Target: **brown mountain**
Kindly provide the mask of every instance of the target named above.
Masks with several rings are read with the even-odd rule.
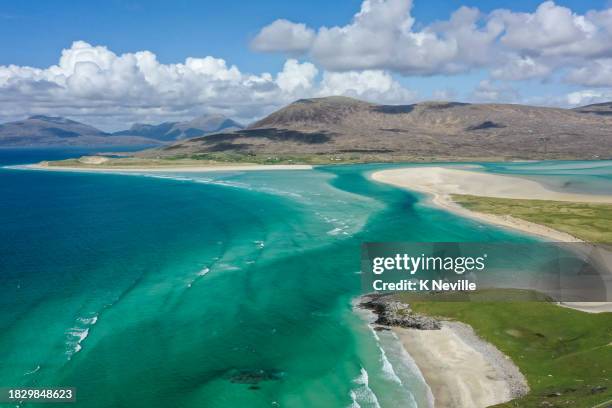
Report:
[[[336,156],[340,159],[363,160],[463,159],[591,159],[612,157],[612,115],[592,113],[593,108],[586,107],[574,110],[505,104],[472,104],[453,102],[426,102],[409,105],[379,105],[345,97],[328,97],[298,100],[242,130],[214,134],[179,142],[167,147],[144,153],[143,156],[174,157],[218,155],[222,153],[262,156],[288,157],[297,155]]]

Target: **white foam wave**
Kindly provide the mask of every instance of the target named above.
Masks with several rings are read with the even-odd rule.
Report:
[[[196,276],[187,283],[187,288],[191,288],[196,281],[200,279],[204,276],[206,275],[210,272],[210,268],[209,267],[205,267],[198,271],[196,275]]]
[[[351,389],[350,394],[352,402],[350,406],[350,408],[361,408],[361,406],[358,402],[356,393],[352,390]]]
[[[221,263],[218,265],[218,269],[220,270],[231,271],[240,270],[240,267],[231,264],[225,263]]]
[[[357,385],[350,393],[352,401],[351,407],[361,407],[366,406],[371,407],[380,408],[380,405],[377,396],[369,386],[369,379],[368,372],[361,366],[360,375],[354,379],[354,383]]]
[[[90,332],[90,328],[97,323],[98,319],[98,314],[88,317],[81,317],[77,318],[77,326],[71,328],[66,332],[67,336],[67,342],[66,340],[67,349],[66,353],[69,360],[75,354],[79,352],[82,348],[82,343],[88,336]]]
[[[81,342],[87,338],[89,334],[89,327],[85,328],[73,328],[68,331],[69,340],[67,344],[69,348],[67,352],[69,359],[75,354],[79,352],[82,349]]]
[[[399,378],[392,365],[387,357],[386,353],[380,342],[380,338],[376,332],[371,324],[367,324],[372,333],[376,341],[377,346],[381,354],[380,360],[381,360],[383,374],[389,379],[401,385],[402,383],[401,379]]]
[[[343,229],[339,227],[337,227],[333,229],[328,231],[327,232],[328,235],[338,235],[342,233],[343,231]]]
[[[393,381],[397,382],[398,384],[402,384],[401,380],[397,375],[392,365],[388,359],[386,355],[385,351],[379,343],[378,347],[381,353],[381,355],[382,369],[385,375]]]
[[[110,171],[106,173],[133,176],[137,176],[178,181],[192,182],[206,184],[256,191],[281,196],[286,196],[294,199],[307,200],[309,195],[306,195],[301,192],[279,189],[266,186],[252,185],[247,183],[226,179],[233,176],[245,173],[238,171],[231,171],[229,170],[215,177],[205,173],[194,173],[190,175],[183,173],[172,174],[172,172],[166,173],[139,172],[129,171],[124,172]],[[101,170],[100,173],[105,173]]]
[[[389,380],[394,382],[402,387],[406,392],[406,397],[409,401],[409,406],[417,406],[416,396],[413,393],[412,386],[413,378],[417,380],[424,388],[426,400],[423,405],[429,407],[433,407],[433,395],[420,370],[410,355],[406,352],[397,336],[393,331],[377,332],[372,324],[376,321],[377,317],[372,311],[358,307],[358,300],[354,304],[354,309],[360,317],[366,321],[372,335],[381,354],[380,360],[382,364],[382,375]]]
[[[362,385],[368,386],[369,384],[369,376],[367,370],[366,370],[362,367],[360,371],[360,376],[355,379],[355,382],[359,384],[364,384]]]
[[[348,222],[341,220],[337,218],[333,218],[325,215],[323,215],[317,212],[316,214],[323,219],[327,223],[334,227],[326,233],[332,236],[342,235],[346,236],[350,235],[349,232],[352,226]]]
[[[286,191],[278,189],[266,187],[263,187],[256,190],[276,195],[285,196],[286,196],[297,199],[303,199],[304,197],[302,194],[290,191]]]
[[[35,373],[39,371],[41,368],[40,364],[39,366],[38,364],[37,367],[33,370],[29,371],[25,373],[24,372],[24,376],[26,375],[30,375]]]
[[[180,175],[159,174],[145,173],[120,173],[118,174],[136,175],[153,178],[161,179],[165,179],[179,181],[184,181],[215,185],[238,188],[252,190],[252,186],[245,183],[236,182],[219,179],[203,177],[191,177]]]
[[[94,316],[89,318],[85,318],[81,317],[77,319],[80,322],[86,325],[93,325],[97,323],[98,317],[97,315]]]
[[[165,175],[155,174],[145,173],[139,174],[141,173],[136,173],[136,175],[141,175],[147,177],[162,179],[166,179],[178,181],[193,181],[193,179],[188,177],[176,176]]]
[[[223,180],[214,180],[210,181],[205,181],[205,183],[210,184],[223,186],[237,188],[252,190],[252,187],[249,185],[244,183],[227,181]],[[202,182],[198,179],[194,180],[197,182]]]

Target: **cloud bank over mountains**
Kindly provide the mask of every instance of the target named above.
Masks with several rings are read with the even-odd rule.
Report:
[[[501,9],[485,14],[474,8],[461,7],[446,20],[422,26],[411,15],[412,2],[408,0],[365,0],[351,21],[344,25],[329,27],[310,27],[302,23],[279,19],[262,28],[251,41],[251,48],[258,52],[283,53],[287,58],[281,71],[274,73],[246,73],[222,59],[211,56],[186,58],[184,62],[163,65],[151,51],[116,54],[105,46],[76,41],[61,53],[57,64],[44,68],[10,65],[0,67],[0,120],[8,120],[34,114],[51,114],[81,118],[106,129],[122,127],[127,123],[185,119],[203,113],[220,113],[245,121],[259,117],[295,99],[340,94],[382,103],[410,103],[430,95],[421,95],[402,84],[402,77],[465,75],[475,71],[484,71],[487,77],[476,86],[468,97],[475,101],[526,102],[556,105],[578,105],[612,98],[612,9],[590,11],[581,15],[547,0],[531,13],[520,13]],[[512,84],[528,80],[548,81],[574,85],[580,89],[565,95],[524,101]],[[455,93],[441,82],[440,89],[431,92],[437,97],[455,97]]]
[[[343,94],[390,102],[400,102],[412,99],[415,94],[404,89],[386,72],[375,70],[336,73],[320,72],[312,63],[287,59],[282,70],[274,75],[267,73],[256,75],[241,72],[238,67],[228,64],[225,60],[209,56],[202,58],[187,58],[183,63],[161,64],[153,53],[146,51],[117,55],[104,46],[95,46],[82,41],[75,41],[69,49],[64,49],[57,65],[42,69],[12,65],[0,67],[0,120],[34,114],[50,114],[89,118],[89,122],[107,127],[118,121],[120,127],[135,121],[158,121],[193,117],[205,111],[209,113],[220,113],[243,120],[253,119],[296,99],[334,94]]]

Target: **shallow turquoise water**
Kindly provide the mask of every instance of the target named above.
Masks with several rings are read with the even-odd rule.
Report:
[[[78,402],[69,406],[190,407],[351,406],[427,406],[427,388],[388,332],[375,334],[352,309],[351,302],[360,289],[359,264],[360,244],[365,241],[527,241],[531,239],[454,216],[425,205],[416,195],[367,180],[367,173],[386,165],[323,167],[312,171],[283,171],[148,175],[116,175],[0,170],[0,349],[5,353],[0,363],[0,386],[76,386]],[[0,153],[3,163],[20,163],[19,153]],[[499,166],[489,171],[527,171]]]
[[[576,193],[601,194],[609,194],[612,190],[612,161],[607,160],[599,161],[562,161],[552,162],[548,161],[524,163],[517,162],[513,163],[483,163],[484,167],[487,171],[530,178],[541,183],[554,190]]]

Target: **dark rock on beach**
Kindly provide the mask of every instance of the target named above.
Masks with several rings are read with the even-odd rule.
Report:
[[[396,326],[406,328],[413,328],[421,330],[439,330],[441,327],[441,322],[431,317],[418,314],[411,310],[410,306],[404,303],[396,301],[391,297],[387,295],[365,295],[360,306],[373,311],[377,316],[376,324],[386,326]]]

